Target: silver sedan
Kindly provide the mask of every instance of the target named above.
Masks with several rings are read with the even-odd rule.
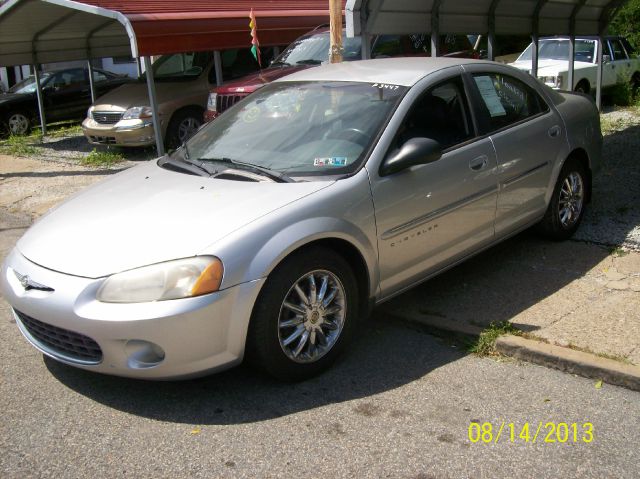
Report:
[[[304,379],[326,369],[347,346],[359,319],[366,317],[372,307],[532,225],[554,240],[569,238],[578,227],[591,192],[591,179],[600,162],[602,140],[598,113],[591,99],[577,94],[555,92],[513,68],[489,62],[454,59],[403,58],[344,63],[305,70],[265,86],[223,114],[174,153],[113,176],[49,212],[26,233],[3,263],[0,279],[3,294],[12,307],[18,327],[29,342],[46,355],[67,364],[102,373],[150,379],[185,378],[227,368],[246,359],[285,381]]]

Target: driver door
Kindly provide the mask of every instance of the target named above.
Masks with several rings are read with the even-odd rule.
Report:
[[[381,290],[382,297],[396,293],[462,257],[493,239],[497,194],[496,168],[497,164],[495,152],[489,138],[477,138],[472,122],[462,77],[458,75],[429,88],[415,102],[398,131],[393,149],[412,137],[427,137],[438,141],[443,149],[443,156],[433,163],[416,166],[390,175],[381,177],[372,172],[372,193],[375,205],[379,255]]]

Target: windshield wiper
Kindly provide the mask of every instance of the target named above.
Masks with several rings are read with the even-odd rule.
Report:
[[[276,61],[272,62],[270,66],[291,66],[291,64],[287,62],[279,60],[280,61]]]
[[[288,182],[286,183],[297,182],[294,179],[284,174],[268,168],[227,158],[201,158],[201,162],[216,162],[225,164],[229,166],[248,171],[267,177],[281,183]]]
[[[314,59],[307,59],[305,60],[301,60],[296,62],[297,64],[312,65],[319,65],[323,62],[322,61]]]
[[[199,161],[191,160],[187,158],[182,158],[166,157],[159,161],[158,165],[162,167],[166,165],[170,168],[176,168],[191,174],[199,176],[211,176],[217,173],[217,170],[211,168]]]

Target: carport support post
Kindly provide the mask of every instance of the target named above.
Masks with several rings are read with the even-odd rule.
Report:
[[[216,81],[216,85],[219,86],[223,84],[222,60],[220,51],[215,51],[213,52],[214,58],[214,65]]]
[[[96,98],[94,81],[93,68],[91,61],[92,60],[87,60],[87,66],[89,78],[89,82],[91,95],[91,100],[92,104],[95,103]]]
[[[43,97],[39,67],[39,65],[35,64],[33,65],[36,87],[36,93],[39,111],[41,128],[43,137],[47,133],[46,122],[44,107]]]
[[[596,91],[596,104],[598,111],[602,111],[602,88],[603,66],[603,61],[604,39],[600,34],[597,41],[597,68]]]
[[[568,71],[567,90],[569,91],[573,91],[574,78],[575,64],[575,34],[572,32],[570,36],[569,59]]]
[[[157,151],[158,156],[163,156],[165,153],[162,135],[162,129],[158,112],[157,98],[152,66],[149,55],[143,58],[147,81],[148,92],[150,104],[152,111],[152,115]]]
[[[539,38],[537,32],[532,35],[532,64],[531,75],[537,79],[538,68],[539,46]]]

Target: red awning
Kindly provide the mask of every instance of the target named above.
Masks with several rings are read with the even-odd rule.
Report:
[[[250,43],[249,28],[249,13],[252,7],[257,19],[260,43],[264,46],[288,44],[299,36],[321,24],[327,23],[329,19],[328,0],[257,0],[214,1],[200,0],[185,1],[169,0],[87,0],[82,3],[120,12],[129,20],[136,35],[139,55],[144,56],[188,51],[217,50],[248,47]]]

